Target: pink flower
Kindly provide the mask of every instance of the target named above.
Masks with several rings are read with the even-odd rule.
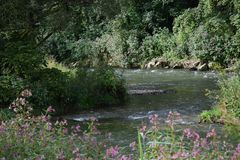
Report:
[[[211,131],[207,133],[206,138],[216,137],[215,136],[217,135],[215,131],[215,129],[212,129]]]
[[[178,152],[174,154],[171,158],[175,160],[176,159],[182,158],[185,159],[189,157],[189,154],[185,152]]]
[[[197,132],[193,131],[192,131],[188,128],[184,130],[184,134],[187,138],[192,139],[195,141],[198,141],[200,138],[199,134]]]
[[[78,124],[75,128],[75,132],[80,132],[80,125]]]
[[[175,159],[181,158],[181,152],[178,152],[176,153],[170,158]]]
[[[150,123],[155,124],[158,122],[158,115],[156,114],[152,115],[149,116]]]
[[[42,116],[41,117],[41,121],[43,122],[47,122],[49,119],[49,117],[44,115]]]
[[[170,111],[168,115],[168,120],[172,120],[176,118],[180,117],[180,113],[176,112],[177,111],[174,112]]]
[[[240,158],[240,145],[239,143],[232,157],[231,156],[231,160],[239,160]]]
[[[140,132],[143,133],[146,131],[147,126],[143,126],[140,128]]]
[[[202,139],[200,144],[202,148],[203,148],[207,150],[209,149],[209,145],[207,139]]]
[[[68,124],[67,120],[65,119],[60,123],[64,126],[67,126]]]
[[[68,129],[66,128],[64,128],[63,131],[64,134],[67,134],[68,133]]]
[[[193,158],[197,158],[197,156],[199,156],[201,152],[201,150],[199,149],[193,149],[193,150],[192,154]]]
[[[55,112],[55,109],[51,106],[50,105],[47,109],[47,112],[50,113]]]
[[[121,156],[120,160],[131,160],[131,157],[128,157],[124,155],[122,156]]]
[[[119,147],[117,146],[113,147],[112,147],[106,150],[106,157],[112,157],[112,158],[116,157],[119,153]]]

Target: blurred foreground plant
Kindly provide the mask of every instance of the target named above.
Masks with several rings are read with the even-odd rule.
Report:
[[[238,160],[240,157],[240,143],[235,150],[233,146],[221,141],[217,135],[214,129],[210,130],[205,137],[201,137],[198,133],[191,129],[184,129],[182,136],[176,128],[176,121],[180,118],[180,114],[176,112],[170,112],[167,121],[167,127],[162,128],[158,115],[154,114],[149,117],[150,123],[151,125],[148,127],[144,125],[138,130],[138,151],[136,148],[136,142],[131,143],[129,147],[111,146],[109,137],[99,140],[100,133],[96,126],[96,118],[91,118],[86,129],[82,130],[80,125],[73,126],[69,126],[67,120],[55,121],[51,120],[51,114],[56,110],[51,106],[49,106],[45,114],[38,116],[34,116],[31,114],[32,110],[31,104],[26,100],[33,95],[30,90],[24,90],[16,100],[12,103],[10,107],[15,113],[15,117],[10,119],[7,121],[1,121],[0,126],[0,159],[33,159],[38,160],[49,159],[68,160],[66,159],[83,160],[130,160],[134,159],[147,160],[152,160],[183,159],[206,159],[210,160],[215,159],[227,159]],[[124,148],[130,150],[129,155],[123,155]]]

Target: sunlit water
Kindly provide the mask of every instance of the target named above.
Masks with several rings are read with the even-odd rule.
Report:
[[[176,111],[181,114],[182,120],[178,121],[177,124],[181,128],[190,127],[202,132],[206,132],[213,127],[221,128],[221,126],[203,124],[199,124],[199,120],[198,116],[201,112],[201,111],[209,109],[214,103],[212,100],[205,96],[207,88],[209,90],[216,89],[217,74],[210,72],[197,72],[181,70],[117,70],[117,72],[122,73],[126,81],[127,85],[128,91],[138,90],[139,91],[153,90],[170,91],[162,94],[154,95],[145,94],[141,95],[130,95],[130,100],[128,104],[120,107],[111,107],[90,111],[83,112],[76,115],[66,116],[65,118],[71,119],[80,122],[87,121],[91,117],[97,117],[100,123],[99,130],[105,133],[111,132],[112,134],[113,141],[117,144],[127,145],[136,139],[137,135],[137,130],[142,123],[147,123],[149,115],[158,114],[163,125],[166,121],[169,111]]]

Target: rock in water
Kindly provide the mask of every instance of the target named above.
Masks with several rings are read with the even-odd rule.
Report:
[[[199,66],[198,69],[200,71],[207,71],[209,68],[207,64],[208,63],[204,63],[204,64]]]

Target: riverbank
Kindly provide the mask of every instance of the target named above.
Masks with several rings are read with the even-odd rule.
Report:
[[[218,88],[220,89],[213,91],[209,91],[208,95],[213,98],[216,102],[212,109],[207,111],[203,111],[200,116],[200,118],[202,122],[213,123],[220,123],[225,125],[225,130],[233,137],[239,140],[240,138],[240,134],[239,136],[240,130],[240,75],[236,73],[236,74],[229,77],[230,76],[223,75],[220,78],[218,82]]]
[[[186,69],[192,71],[210,71],[223,70],[227,72],[234,72],[239,69],[240,65],[240,61],[236,59],[233,59],[228,65],[224,66],[221,65],[221,64],[214,62],[204,62],[198,59],[173,59],[175,60],[168,59],[161,57],[157,57],[159,58],[153,58],[153,59],[142,64],[134,64],[128,67],[134,69],[138,68],[147,69]]]

